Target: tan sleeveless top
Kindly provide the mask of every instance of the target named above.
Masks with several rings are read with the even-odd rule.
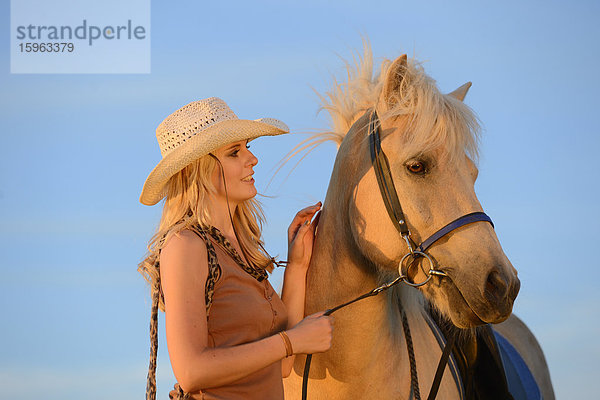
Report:
[[[284,304],[267,279],[264,270],[259,274],[246,265],[225,237],[215,228],[211,227],[207,235],[214,246],[220,269],[220,276],[214,285],[208,318],[208,347],[229,347],[259,340],[278,333],[287,327],[287,314]],[[223,386],[205,389],[201,392],[190,393],[190,399],[218,400],[280,400],[284,399],[280,360],[239,380]]]

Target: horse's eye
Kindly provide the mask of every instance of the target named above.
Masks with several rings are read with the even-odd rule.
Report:
[[[425,171],[425,167],[424,163],[420,162],[411,162],[411,163],[407,165],[407,167],[408,171],[414,174],[423,174]]]

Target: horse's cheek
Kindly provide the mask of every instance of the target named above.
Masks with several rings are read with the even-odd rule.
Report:
[[[354,189],[348,205],[348,220],[353,240],[364,255],[381,266],[390,267],[395,266],[396,260],[401,256],[397,233],[387,214],[374,174],[369,171]]]

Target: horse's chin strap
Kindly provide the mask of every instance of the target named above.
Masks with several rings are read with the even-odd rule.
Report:
[[[447,277],[446,273],[440,270],[435,270],[432,258],[425,252],[428,248],[440,239],[455,230],[465,225],[477,222],[488,222],[494,227],[491,218],[482,212],[473,212],[458,218],[441,228],[414,248],[409,229],[397,195],[388,160],[381,147],[380,122],[376,112],[373,108],[369,123],[369,136],[371,160],[374,167],[379,187],[387,212],[394,225],[406,243],[409,251],[401,260],[398,267],[399,276],[393,280],[378,287],[350,301],[328,310],[323,315],[330,315],[334,312],[355,302],[378,294],[401,282],[414,287],[419,287],[427,284],[433,275]],[[409,325],[404,311],[401,307],[402,318],[411,368],[411,392],[416,400],[420,400],[420,396],[415,359]],[[455,335],[451,335],[448,339],[441,356],[427,400],[434,400],[437,394],[445,368],[453,348],[455,340]],[[424,258],[430,262],[426,280],[416,283],[410,280],[408,276],[408,268],[420,257]],[[302,389],[302,399],[307,400],[307,388],[312,354],[307,354],[304,369]],[[404,265],[407,259],[409,263],[405,270]]]

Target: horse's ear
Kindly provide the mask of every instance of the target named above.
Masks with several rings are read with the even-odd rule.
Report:
[[[471,82],[467,82],[458,88],[447,94],[461,101],[464,101],[464,97],[465,98],[468,91],[472,85],[472,83]]]
[[[395,93],[397,95],[407,70],[407,55],[405,54],[395,59],[388,69],[383,85],[382,94],[382,99],[385,104],[389,107],[393,106]]]

